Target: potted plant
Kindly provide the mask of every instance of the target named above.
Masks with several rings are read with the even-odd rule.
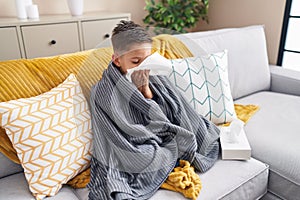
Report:
[[[157,1],[153,0],[146,0],[145,10],[148,11],[148,15],[143,19],[144,23],[147,24],[147,27],[153,26],[157,28],[157,27],[165,29],[176,32],[182,33],[187,32],[187,29],[194,27],[199,20],[202,19],[208,22],[208,15],[207,17],[208,9],[208,0],[161,0]]]

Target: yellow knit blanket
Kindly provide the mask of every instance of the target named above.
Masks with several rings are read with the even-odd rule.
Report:
[[[189,162],[184,160],[180,160],[179,166],[174,168],[174,169],[169,175],[167,179],[161,186],[161,188],[173,191],[182,193],[184,196],[193,200],[196,200],[199,194],[202,187],[199,175],[195,173],[194,169],[195,168],[191,166]]]

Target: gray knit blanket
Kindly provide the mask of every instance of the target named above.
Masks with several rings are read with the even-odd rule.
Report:
[[[94,200],[149,199],[159,188],[173,169],[179,159],[188,160],[199,172],[205,172],[215,163],[219,153],[219,130],[215,125],[197,113],[169,81],[167,77],[161,76],[150,76],[150,87],[154,95],[153,99],[146,99],[137,89],[135,85],[127,80],[120,72],[118,68],[111,63],[103,74],[102,80],[95,85],[91,92],[92,129],[94,134],[93,155],[91,162],[91,180],[88,186],[90,190],[89,199]]]

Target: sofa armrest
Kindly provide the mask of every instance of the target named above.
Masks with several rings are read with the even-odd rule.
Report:
[[[282,93],[290,94],[300,96],[300,71],[296,71],[277,66],[271,65],[270,64],[271,80],[271,91]]]

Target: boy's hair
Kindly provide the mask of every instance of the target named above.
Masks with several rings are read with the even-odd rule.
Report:
[[[119,53],[123,53],[129,50],[131,46],[135,44],[149,43],[153,42],[150,36],[144,28],[137,24],[132,21],[129,21],[121,20],[119,24],[113,29],[112,34],[112,38],[111,38],[114,51]]]

